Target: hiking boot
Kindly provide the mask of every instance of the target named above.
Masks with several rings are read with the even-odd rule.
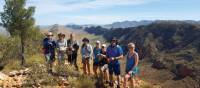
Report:
[[[117,88],[120,88],[120,85],[117,85]]]

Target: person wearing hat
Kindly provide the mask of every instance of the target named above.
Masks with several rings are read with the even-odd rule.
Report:
[[[93,60],[93,71],[95,76],[97,77],[97,70],[99,66],[99,62],[100,56],[101,46],[100,41],[96,41],[96,45],[93,50],[94,59]]]
[[[110,85],[112,88],[114,80],[113,79],[113,72],[117,77],[117,88],[121,87],[120,86],[120,63],[119,59],[122,59],[123,57],[123,51],[121,47],[121,46],[118,45],[118,41],[115,37],[113,38],[112,38],[111,42],[109,43],[111,43],[107,48],[106,52],[107,54],[107,58],[110,58],[108,59],[109,63],[108,62],[109,73]]]
[[[67,42],[65,38],[65,34],[59,33],[58,36],[58,40],[56,41],[57,47],[58,61],[59,65],[62,65],[64,63],[65,59],[65,55],[67,47]]]
[[[99,60],[100,71],[101,77],[105,79],[106,84],[109,83],[108,74],[108,60],[107,62],[108,59],[106,53],[106,44],[102,44],[100,54],[100,62]]]
[[[53,38],[53,33],[52,32],[48,32],[47,34],[46,32],[46,37],[43,41],[43,46],[44,54],[47,64],[47,69],[49,73],[52,73],[52,65],[55,60],[55,53],[56,43]]]
[[[139,70],[138,67],[139,58],[138,54],[135,50],[135,44],[133,43],[129,43],[128,46],[129,51],[128,52],[126,56],[126,66],[125,71],[126,73],[124,77],[124,88],[127,88],[127,83],[130,78],[131,83],[129,84],[131,84],[131,88],[135,88],[136,84],[135,86],[136,81],[135,83],[136,80],[135,79],[139,71],[137,70]]]
[[[83,70],[84,74],[86,74],[90,75],[90,67],[89,60],[92,59],[93,53],[92,55],[93,52],[92,47],[89,43],[89,39],[87,38],[83,38],[82,41],[83,43],[81,49],[82,60],[83,66]]]
[[[67,45],[68,49],[67,47],[68,62],[70,62],[70,64],[74,64],[74,65],[76,69],[77,70],[78,70],[77,59],[79,47],[79,45],[78,40],[77,42],[74,38],[74,36],[71,32],[70,37],[67,41]]]

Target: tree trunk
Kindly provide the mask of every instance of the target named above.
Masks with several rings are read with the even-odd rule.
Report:
[[[21,37],[20,35],[21,39],[21,65],[24,65],[25,63],[24,50],[25,42],[24,44],[24,39],[23,32],[21,32]]]

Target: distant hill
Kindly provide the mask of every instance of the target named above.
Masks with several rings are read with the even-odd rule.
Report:
[[[82,30],[75,30],[71,28],[67,27],[64,25],[55,24],[53,25],[47,26],[43,26],[41,27],[40,25],[40,29],[42,30],[39,30],[43,33],[48,33],[46,32],[50,31],[54,33],[54,37],[57,37],[57,34],[60,33],[64,33],[66,35],[66,39],[68,39],[70,34],[73,33],[74,34],[76,39],[79,39],[79,41],[84,37],[81,35],[87,36],[88,34],[88,33]]]
[[[153,21],[148,20],[145,20],[141,21],[130,21],[116,22],[113,23],[111,24],[101,26],[108,29],[113,28],[122,28],[135,27],[143,25],[147,25],[153,22]]]
[[[82,29],[81,30],[90,28],[101,27],[105,29],[109,29],[124,28],[122,29],[126,28],[135,27],[148,25],[154,22],[165,21],[163,20],[154,20],[156,21],[148,20],[143,20],[139,21],[129,21],[115,22],[111,24],[100,25],[90,24],[83,25],[71,24],[66,25],[65,27],[73,29],[78,29],[78,30]],[[184,20],[184,22],[197,25],[198,24],[199,26],[200,22],[200,21],[186,20]]]
[[[84,28],[82,27],[84,26],[74,24],[69,24],[64,27],[67,27],[73,29],[79,30]]]
[[[100,25],[90,24],[83,25],[69,24],[65,26],[72,29],[80,29],[78,30],[83,29],[84,29],[92,27],[99,27],[99,26],[103,28],[109,29],[114,28],[122,28],[135,27],[143,25],[147,25],[153,22],[154,21],[147,20],[144,20],[140,21],[127,21],[119,22],[115,22],[111,24]]]
[[[106,32],[110,30],[105,28],[104,28],[100,26],[95,26],[97,27],[87,27],[83,30],[91,34],[100,35],[104,34]]]
[[[76,30],[84,30],[86,28],[94,27],[101,26],[99,25],[90,24],[82,25],[72,24],[68,24],[64,27],[69,28]]]

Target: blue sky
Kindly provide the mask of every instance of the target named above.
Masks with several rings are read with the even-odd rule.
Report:
[[[200,0],[27,0],[27,6],[34,6],[36,7],[36,11],[34,16],[36,20],[36,24],[39,25],[66,24],[72,23],[79,24],[107,24],[118,21],[133,20],[139,21],[140,20],[200,20]],[[4,0],[0,0],[0,11],[4,10],[3,9]]]

